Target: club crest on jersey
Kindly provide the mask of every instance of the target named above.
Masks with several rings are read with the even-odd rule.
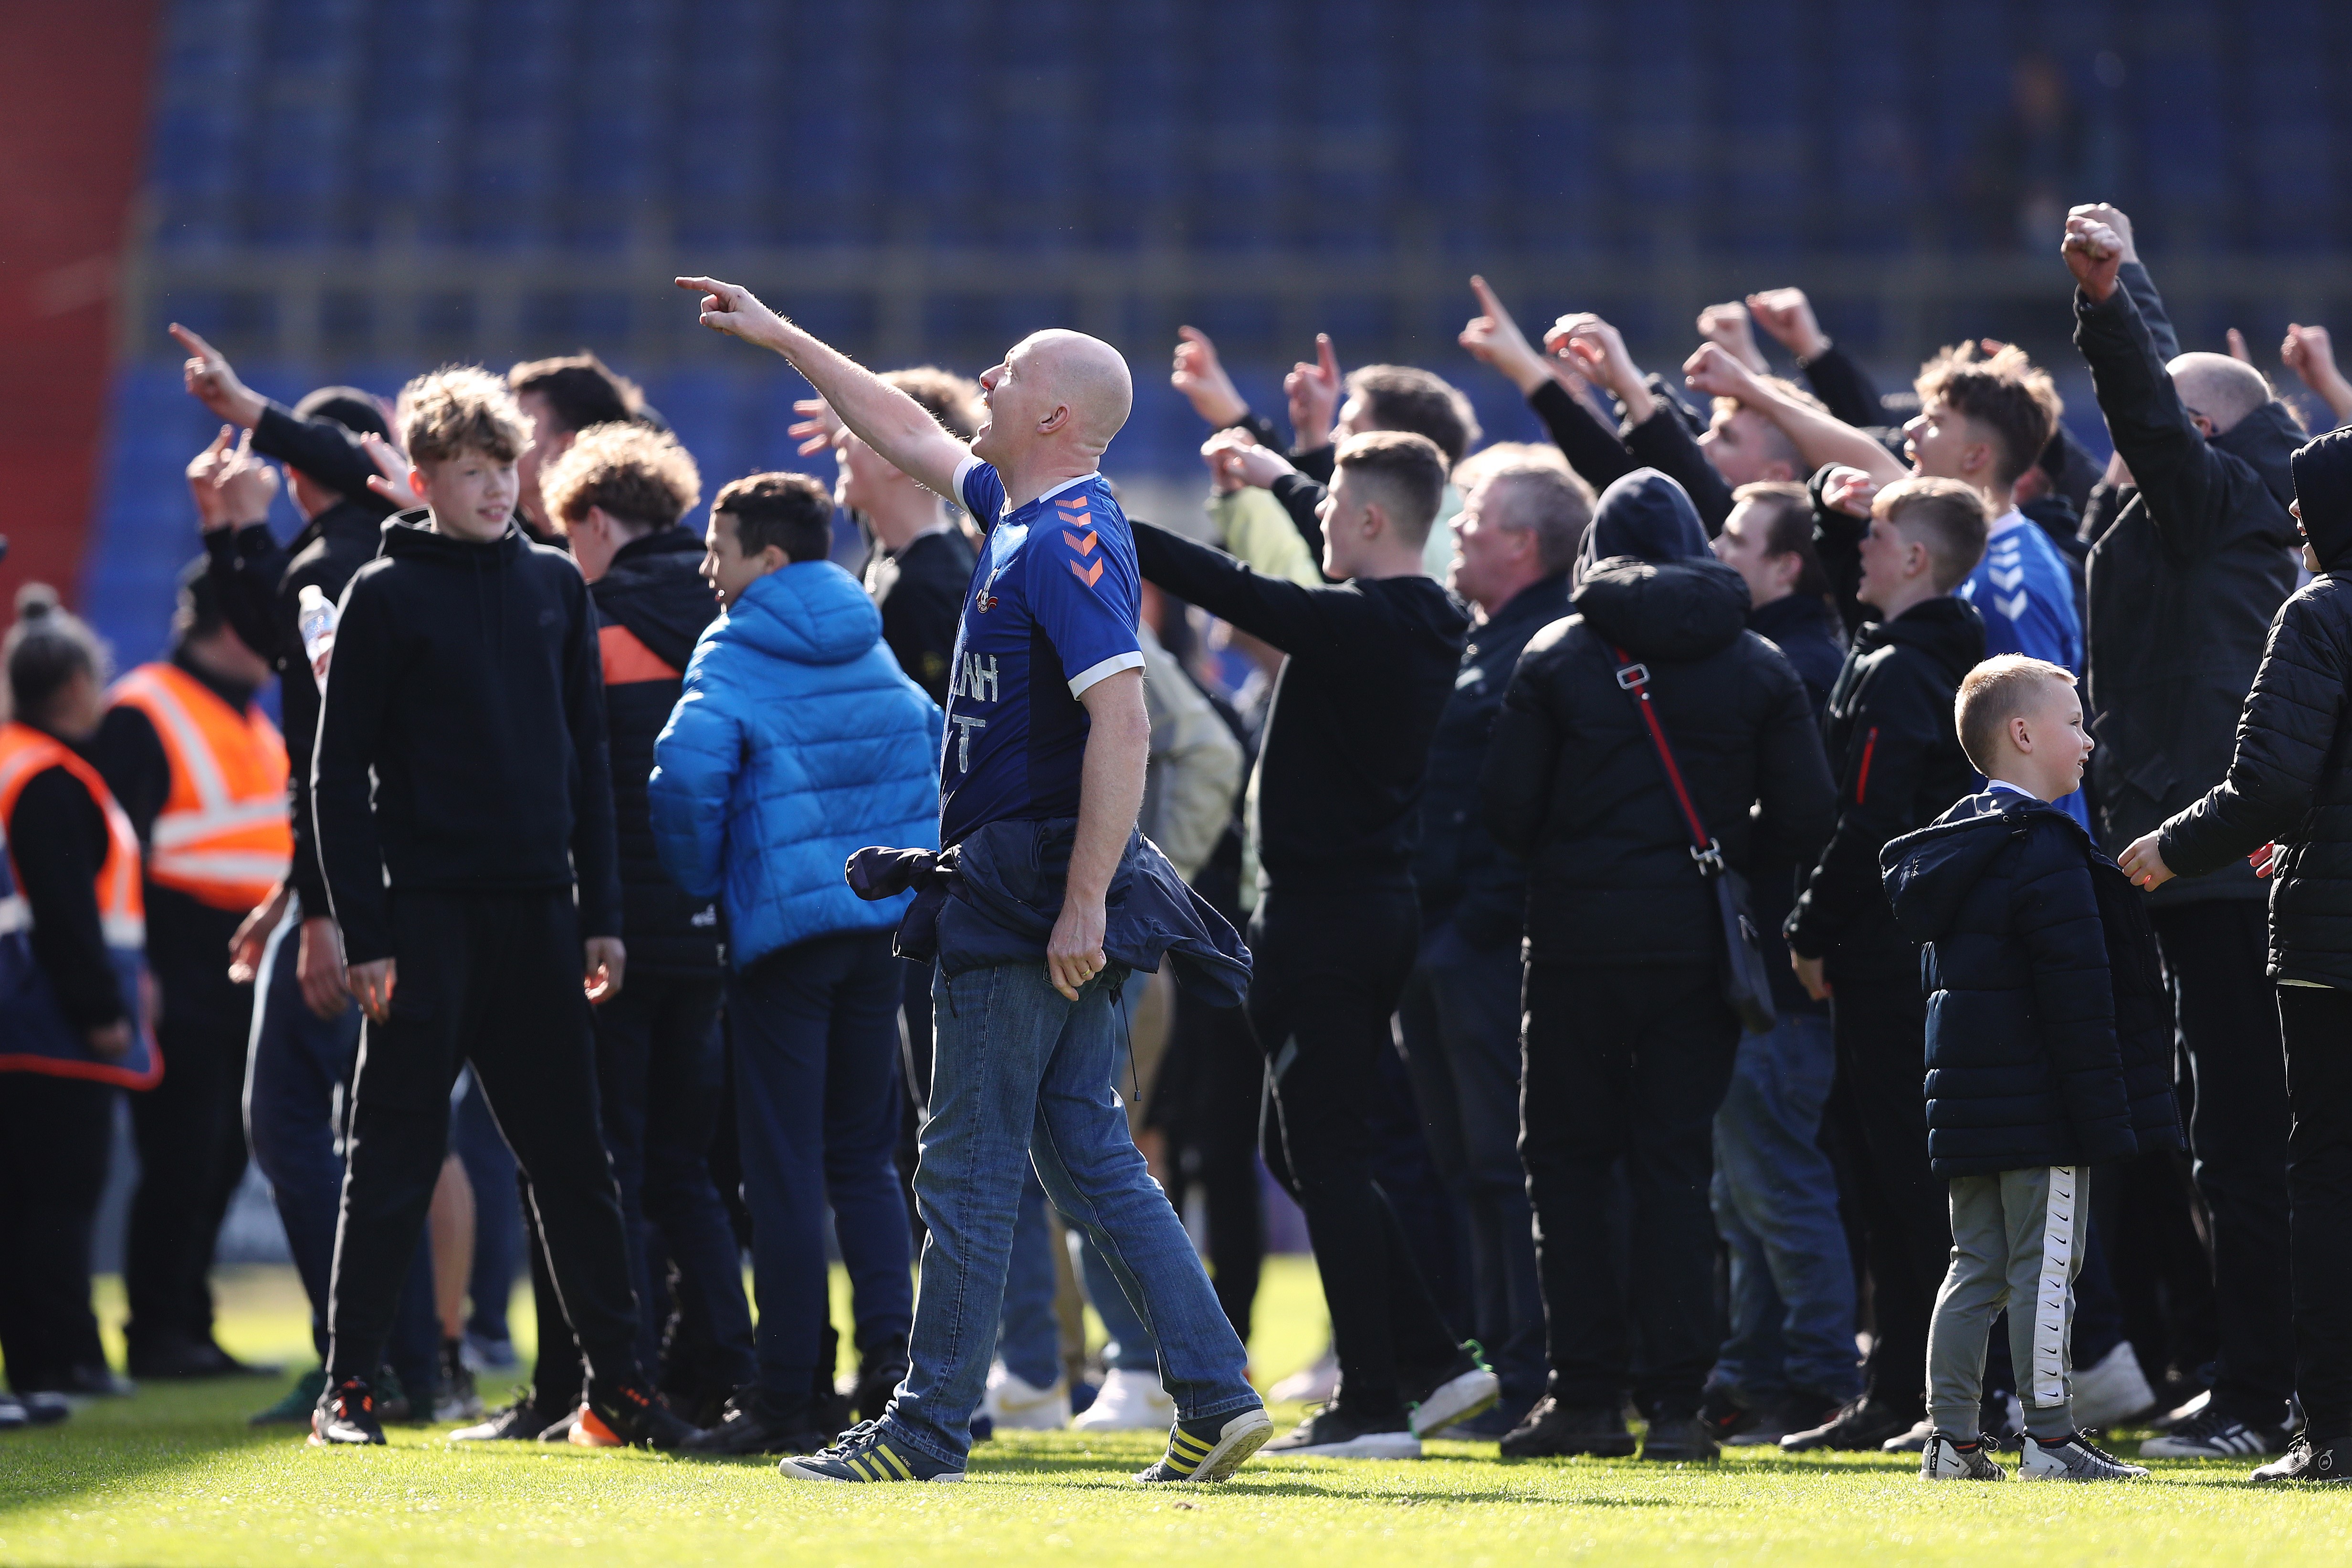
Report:
[[[975,595],[974,605],[977,612],[984,613],[995,608],[999,601],[998,598],[984,587]]]

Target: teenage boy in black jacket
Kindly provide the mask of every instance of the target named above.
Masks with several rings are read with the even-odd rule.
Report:
[[[2345,696],[2352,677],[2352,433],[2336,431],[2297,450],[2292,462],[2305,566],[2318,575],[2283,604],[2239,722],[2237,752],[2222,782],[2126,849],[2123,869],[2147,888],[2229,866],[2249,853],[2272,879],[2268,947],[2293,1118],[2287,1150],[2295,1387],[2306,1425],[2285,1457],[2253,1472],[2256,1480],[2352,1479],[2352,760],[2346,746]]]
[[[1480,777],[1511,674],[1530,636],[1570,613],[1569,577],[1591,512],[1591,496],[1554,456],[1543,462],[1507,458],[1473,483],[1452,526],[1455,543],[1449,586],[1479,613],[1433,741],[1413,875],[1421,904],[1422,945],[1397,1015],[1429,1155],[1466,1218],[1472,1306],[1469,1328],[1486,1349],[1502,1385],[1502,1403],[1470,1429],[1496,1437],[1510,1430],[1542,1395],[1544,1376],[1542,1306],[1529,1203],[1518,1153],[1520,956],[1526,899],[1525,865],[1496,846],[1479,807]]]
[[[2179,1143],[2168,1003],[2144,907],[2123,874],[2053,801],[2077,790],[2093,746],[2068,669],[2011,653],[1984,662],[1963,680],[1956,700],[1956,724],[1969,758],[1990,781],[1924,830],[1889,842],[1881,858],[1890,903],[1906,935],[1925,946],[1924,987],[1931,997],[1926,1047],[1928,1151],[1934,1174],[1948,1182],[1953,1249],[1931,1321],[1927,1369],[1932,1427],[1923,1446],[1922,1479],[2004,1479],[1979,1427],[1989,1329],[2005,1305],[2023,1416],[2021,1479],[2104,1480],[2147,1475],[2096,1448],[2078,1429],[2073,1406],[2075,1284],[2084,1260],[2091,1166]]]
[[[1481,793],[1497,844],[1528,862],[1523,1157],[1538,1229],[1549,1373],[1547,1396],[1502,1443],[1507,1456],[1631,1455],[1620,1396],[1628,1386],[1650,1424],[1644,1458],[1712,1460],[1717,1444],[1696,1418],[1719,1339],[1714,1308],[1715,1228],[1708,1207],[1713,1119],[1727,1089],[1742,1033],[1723,992],[1724,947],[1715,894],[1694,858],[1693,834],[1643,716],[1654,715],[1698,815],[1729,868],[1744,875],[1772,852],[1785,866],[1812,855],[1829,831],[1833,793],[1810,703],[1787,660],[1746,629],[1749,596],[1738,572],[1712,557],[1696,509],[1671,478],[1643,468],[1612,484],[1597,503],[1573,593],[1574,614],[1537,632],[1515,670],[1486,759]],[[1612,1167],[1624,1161],[1637,1235],[1626,1288],[1616,1285],[1608,1213]]]
[[[2116,852],[2194,803],[2229,768],[2242,697],[2253,681],[2274,612],[2294,587],[2291,457],[2303,434],[2253,368],[2218,353],[2170,353],[2158,295],[2135,259],[2127,218],[2097,206],[2071,215],[2063,255],[2075,280],[2074,330],[2130,490],[2104,486],[2092,496],[2087,521],[2085,704],[2101,747],[2089,782],[2104,844]],[[2189,1132],[2195,1178],[2209,1214],[2220,1348],[2207,1408],[2149,1442],[2149,1458],[2232,1458],[2284,1448],[2294,1376],[2289,1278],[2288,1098],[2265,974],[2263,888],[2249,868],[2224,856],[2203,874],[2168,884],[2150,897],[2150,911],[2174,988],[2180,1041],[2196,1085]]]
[[[338,1089],[347,1092],[358,1049],[362,1019],[346,988],[341,949],[317,853],[310,794],[320,695],[301,644],[300,592],[314,586],[331,603],[381,546],[383,521],[395,507],[369,486],[383,476],[361,443],[390,434],[382,411],[367,393],[341,385],[315,389],[289,411],[247,388],[226,360],[199,336],[174,324],[171,333],[191,354],[183,370],[187,392],[222,420],[252,432],[249,445],[217,453],[208,473],[191,468],[211,579],[228,624],[278,672],[293,841],[292,862],[278,896],[254,912],[236,935],[236,964],[253,974],[257,1019],[246,1065],[245,1121],[253,1160],[268,1182],[311,1311],[313,1344],[323,1363],[342,1159],[336,1109]],[[387,1358],[414,1406],[434,1389],[440,1347],[426,1249],[421,1245]],[[282,1398],[252,1417],[257,1424],[309,1424],[323,1385],[323,1368],[301,1375]],[[276,487],[264,456],[279,459],[303,529],[281,547],[265,519]]]
[[[589,1367],[587,1413],[614,1439],[669,1448],[691,1432],[648,1393],[635,1351],[638,1322],[617,1193],[599,1132],[590,1004],[619,989],[625,960],[604,698],[593,612],[579,570],[561,554],[526,543],[512,520],[526,425],[503,385],[480,371],[447,370],[410,383],[401,398],[412,485],[429,504],[386,525],[383,549],[346,588],[320,722],[312,793],[319,847],[345,950],[349,984],[369,1021],[352,1094],[351,1148],[336,1246],[327,1385],[313,1423],[313,1443],[382,1443],[372,1387],[400,1272],[418,1236],[447,1145],[449,1087],[469,1061],[532,1188],[563,1302]]]
[[[751,1376],[751,1330],[736,1239],[709,1163],[722,1105],[723,1054],[719,1030],[722,936],[714,903],[687,895],[663,870],[653,841],[646,796],[656,739],[677,702],[684,667],[717,606],[698,570],[704,543],[678,522],[698,499],[698,470],[674,437],[634,422],[591,426],[538,475],[548,523],[564,533],[593,601],[610,751],[629,986],[594,1010],[602,1122],[619,1190],[640,1314],[636,1355],[647,1370],[658,1365],[670,1263],[678,1269],[679,1333],[704,1350],[695,1369],[708,1385],[664,1386],[674,1406],[711,1409]],[[534,1437],[577,1414],[586,1375],[577,1343],[566,1321],[531,1200],[525,1201],[540,1351],[531,1385],[512,1406],[452,1436],[464,1440]]]
[[[1951,706],[1959,682],[1983,657],[1984,625],[1973,607],[1952,596],[1983,556],[1986,521],[1979,493],[1960,481],[1912,477],[1877,492],[1861,549],[1860,601],[1881,617],[1858,630],[1831,695],[1823,728],[1831,764],[1840,781],[1837,823],[1785,926],[1795,971],[1811,997],[1830,1000],[1840,1080],[1831,1103],[1851,1160],[1848,1209],[1861,1213],[1876,1330],[1863,1395],[1826,1425],[1786,1436],[1784,1448],[1874,1448],[1919,1425],[1926,1335],[1933,1296],[1945,1270],[1950,1238],[1943,1192],[1927,1169],[1918,1074],[1926,1022],[1916,947],[1893,923],[1877,861],[1887,841],[1925,825],[1973,789],[1975,770],[1958,743]]]
[[[1410,862],[1431,740],[1457,672],[1468,619],[1443,588],[1421,574],[1422,553],[1446,480],[1446,460],[1425,436],[1383,432],[1354,436],[1341,445],[1322,516],[1326,575],[1345,580],[1315,589],[1261,577],[1223,554],[1145,524],[1134,525],[1139,566],[1146,580],[1286,652],[1258,762],[1262,892],[1249,936],[1256,961],[1247,1006],[1271,1067],[1263,1153],[1306,1212],[1343,1374],[1340,1397],[1268,1450],[1339,1457],[1418,1457],[1421,1434],[1479,1414],[1499,1396],[1496,1376],[1475,1364],[1441,1317],[1372,1174],[1371,1097],[1381,1052],[1391,1049],[1391,1019],[1416,951],[1420,920]]]

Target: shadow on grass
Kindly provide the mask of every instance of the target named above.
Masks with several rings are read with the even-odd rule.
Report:
[[[131,1398],[92,1401],[58,1426],[11,1433],[0,1442],[0,1511],[45,1506],[98,1489],[131,1485],[164,1472],[181,1469],[217,1453],[303,1440],[299,1427],[254,1427],[245,1423],[248,1412],[272,1402],[284,1386],[280,1378],[242,1377],[201,1384],[149,1384]]]

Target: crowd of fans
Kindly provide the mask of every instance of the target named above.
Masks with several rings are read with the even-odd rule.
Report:
[[[733,478],[691,531],[704,477],[635,387],[590,355],[420,377],[391,405],[340,386],[281,408],[184,329],[188,391],[225,423],[188,470],[205,552],[184,576],[171,654],[109,683],[107,651],[42,588],[19,599],[0,746],[0,1259],[1,1425],[65,1418],[69,1396],[124,1395],[89,1308],[89,1243],[116,1095],[128,1092],[142,1170],[126,1248],[131,1378],[244,1373],[213,1337],[209,1244],[249,1155],[269,1181],[311,1309],[320,1364],[255,1420],[307,1424],[313,1442],[379,1442],[384,1420],[447,1421],[457,1437],[776,1455],[801,1479],[951,1479],[992,1427],[1168,1429],[1152,1480],[1220,1479],[1256,1451],[1411,1458],[1431,1436],[1499,1442],[1504,1455],[1712,1459],[1722,1444],[1919,1451],[1928,1479],[2045,1478],[2128,1479],[2098,1432],[2152,1425],[2140,1458],[2274,1458],[2260,1477],[2334,1480],[2352,1456],[2352,1079],[2345,1075],[2348,621],[2333,572],[2352,548],[2352,436],[2311,434],[2246,352],[2183,351],[2123,212],[2095,204],[2064,219],[2074,332],[2114,451],[2103,466],[2067,432],[2052,377],[2012,343],[1962,342],[1922,365],[1904,422],[1790,287],[1707,308],[1679,377],[1645,373],[1608,320],[1568,313],[1533,340],[1481,277],[1461,345],[1521,391],[1552,444],[1485,444],[1467,397],[1424,369],[1341,366],[1328,337],[1285,380],[1288,440],[1185,328],[1171,378],[1207,424],[1205,517],[1169,529],[1129,518],[1097,465],[1132,403],[1125,361],[1078,333],[1037,333],[975,383],[929,366],[872,375],[732,285],[690,278],[705,324],[785,355],[816,388],[793,433],[839,473]],[[1276,1439],[1244,1353],[1265,1239],[1258,1161],[1301,1207],[1331,1316],[1331,1354],[1272,1391],[1318,1407]],[[513,1403],[485,1411],[475,1375],[511,1360],[503,1307],[521,1252],[534,1280],[540,1360]],[[2338,423],[2352,412],[2325,329],[2293,325],[2279,355]],[[851,1279],[856,1374],[836,1379],[827,1236]],[[264,522],[282,471],[304,528],[282,543]],[[1111,1335],[1096,1362],[1068,1328],[1084,1299]],[[256,700],[278,678],[283,737]]]

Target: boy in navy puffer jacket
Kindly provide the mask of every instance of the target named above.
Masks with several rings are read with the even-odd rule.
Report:
[[[2026,1420],[2021,1479],[2114,1479],[2147,1474],[2102,1453],[2074,1428],[2070,1346],[2091,1164],[2179,1142],[2169,1082],[2169,1025],[2147,916],[2126,879],[2073,819],[2049,803],[2076,789],[2093,746],[2069,671],[2011,653],[1980,663],[1960,684],[1955,704],[1958,736],[1989,784],[1923,830],[1890,841],[1881,857],[1888,895],[1906,935],[1926,946],[1927,1104],[1931,1168],[1949,1182],[1953,1255],[1931,1319],[1927,1371],[1932,1432],[1922,1461],[1922,1479],[2003,1479],[1976,1427],[1990,1326],[2005,1304]]]
[[[725,922],[728,1014],[746,1204],[753,1220],[757,1379],[696,1447],[730,1454],[815,1452],[834,1437],[817,1401],[828,1309],[822,1222],[830,1201],[852,1283],[862,1363],[904,1366],[912,1312],[909,1230],[896,1167],[899,1006],[906,971],[891,940],[909,897],[865,902],[845,884],[841,867],[852,851],[874,843],[936,848],[941,714],[882,643],[880,614],[856,580],[830,562],[832,497],[807,476],[772,473],[732,482],[712,502],[703,570],[727,612],[704,632],[686,672],[681,698],[656,742],[647,796],[656,843],[667,871],[692,896],[719,898]]]

